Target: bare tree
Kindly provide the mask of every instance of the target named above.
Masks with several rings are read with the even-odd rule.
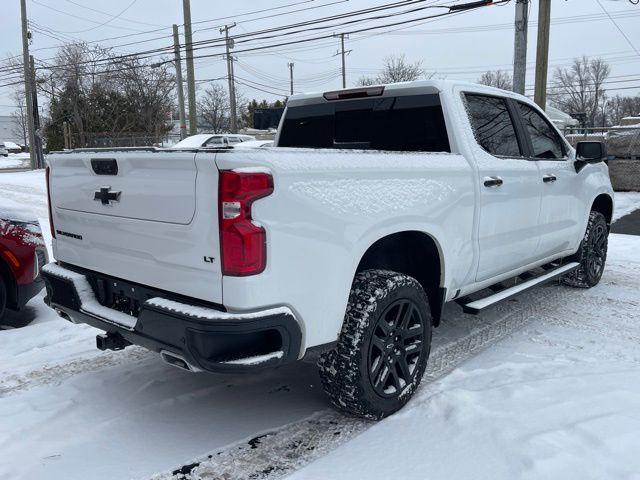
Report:
[[[63,121],[68,121],[77,140],[76,144],[82,146],[86,145],[88,132],[96,130],[92,124],[98,118],[106,118],[104,107],[92,108],[89,99],[100,91],[108,91],[116,65],[108,60],[110,51],[99,46],[93,46],[83,43],[64,44],[58,51],[51,65],[49,75],[38,79],[41,90],[48,93],[52,98],[51,105],[52,123],[61,125]]]
[[[497,70],[493,71],[487,71],[482,74],[478,80],[478,83],[489,86],[505,90],[512,90],[513,86],[513,79],[511,74],[502,70]]]
[[[13,91],[11,98],[17,108],[11,114],[13,123],[12,128],[12,133],[17,137],[21,138],[24,146],[28,145],[28,141],[27,137],[28,133],[27,118],[27,109],[24,91],[20,89],[17,89]]]
[[[359,79],[357,84],[362,86],[378,84],[384,84],[401,82],[412,81],[425,77],[425,71],[422,65],[422,61],[417,61],[413,63],[408,62],[404,54],[400,55],[393,55],[385,57],[382,71],[378,75],[370,77],[364,76]]]
[[[198,111],[204,122],[202,126],[209,131],[216,133],[230,132],[230,101],[228,91],[225,87],[217,83],[211,83],[205,90],[198,103]],[[246,98],[240,91],[236,89],[237,127],[242,129],[250,126],[248,122],[250,118],[248,109],[249,103]]]
[[[634,97],[630,96],[623,96],[617,95],[609,99],[606,103],[606,114],[607,118],[612,125],[620,125],[622,118],[632,116],[640,116],[640,94]]]
[[[221,84],[213,83],[206,88],[199,102],[198,109],[203,120],[203,126],[215,133],[228,132],[230,127],[230,115],[229,96],[226,89]]]
[[[553,77],[554,85],[549,93],[550,100],[553,105],[571,114],[584,114],[586,126],[594,126],[601,123],[603,106],[606,101],[606,92],[603,84],[610,74],[610,67],[604,60],[597,58],[591,59],[585,56],[575,59],[570,67],[566,68],[557,67]]]
[[[26,97],[24,90],[24,85],[21,81],[12,91],[10,96],[12,103],[16,109],[10,114],[12,118],[12,134],[22,139],[23,145],[27,145],[28,140],[27,113]],[[23,76],[22,64],[18,58],[9,56],[0,63],[2,71],[13,72],[22,80]]]
[[[114,89],[116,92],[120,93],[126,104],[127,124],[128,128],[146,135],[158,137],[165,134],[170,128],[171,112],[175,103],[175,78],[172,72],[173,66],[168,63],[149,64],[133,56],[122,62],[114,76],[117,82]],[[117,111],[112,113],[117,116]]]
[[[175,81],[169,62],[163,61],[153,64],[136,56],[116,57],[111,50],[95,45],[76,43],[62,46],[52,63],[38,79],[38,86],[43,93],[49,96],[50,119],[46,127],[47,142],[50,148],[62,148],[62,123],[68,122],[72,132],[73,146],[86,146],[103,137],[113,142],[126,138],[130,142],[132,136],[145,136],[144,142],[156,141],[170,129],[170,113],[174,106]]]

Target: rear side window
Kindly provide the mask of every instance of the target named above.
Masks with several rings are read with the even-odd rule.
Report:
[[[280,135],[279,146],[284,147],[334,148],[346,148],[374,150],[405,151],[451,152],[439,96],[435,94],[406,96],[370,98],[338,101],[312,105],[288,107]]]
[[[530,138],[534,157],[541,159],[561,159],[565,156],[565,152],[562,141],[557,133],[545,118],[531,106],[518,102],[518,105],[525,129]]]
[[[469,117],[476,140],[481,147],[492,155],[510,157],[518,157],[522,156],[521,150],[513,123],[506,101],[502,98],[472,94],[465,94],[465,98]]]

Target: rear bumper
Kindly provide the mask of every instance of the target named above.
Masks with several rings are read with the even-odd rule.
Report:
[[[236,372],[253,370],[288,363],[298,359],[301,343],[301,329],[291,310],[286,307],[281,307],[247,313],[230,313],[199,303],[190,303],[182,297],[178,299],[166,294],[149,298],[141,304],[137,318],[103,306],[98,301],[91,285],[96,277],[102,280],[118,282],[119,280],[93,272],[74,270],[51,263],[41,271],[47,290],[47,303],[75,323],[86,323],[111,334],[120,336],[129,343],[138,345],[163,354],[165,358],[173,356],[184,359],[191,370],[203,370],[213,372]]]

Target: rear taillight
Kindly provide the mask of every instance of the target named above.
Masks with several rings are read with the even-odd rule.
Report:
[[[46,166],[45,174],[46,176],[46,184],[47,192],[48,204],[49,224],[52,237],[55,238],[56,236],[53,222],[52,209],[50,182],[50,167]]]
[[[273,180],[271,174],[259,172],[247,172],[221,171],[219,179],[219,215],[222,274],[230,276],[246,276],[260,273],[266,268],[266,234],[265,229],[253,223],[251,213],[252,203],[256,200],[270,195],[273,191]]]

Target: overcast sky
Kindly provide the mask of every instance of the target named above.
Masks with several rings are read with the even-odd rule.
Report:
[[[476,80],[483,71],[490,69],[511,69],[513,50],[513,27],[515,0],[504,6],[494,6],[438,19],[354,34],[347,39],[346,46],[351,51],[347,58],[347,84],[352,85],[362,75],[376,73],[386,55],[405,54],[410,61],[421,61],[426,70],[448,78]],[[170,46],[171,23],[183,24],[182,0],[27,0],[28,16],[33,25],[31,49],[36,59],[45,61],[53,56],[62,39],[93,41],[126,35],[136,35],[101,42],[106,46],[155,39],[141,44],[117,47],[117,54]],[[640,50],[640,8],[625,0],[599,0],[628,38],[631,45],[600,8],[597,0],[553,0],[550,46],[550,70],[559,65],[566,65],[576,56],[599,56],[611,63],[610,94],[637,94],[640,90],[626,88],[640,85],[640,56],[633,48]],[[340,40],[331,38],[318,41],[249,53],[238,53],[235,70],[240,84],[239,89],[246,98],[274,99],[287,93],[289,86],[288,62],[294,62],[295,91],[322,91],[340,87],[340,57],[335,56]],[[238,22],[231,34],[241,34],[388,3],[392,0],[276,0],[237,0],[233,1],[192,0],[192,20],[199,23],[194,25],[194,41],[220,38],[217,24]],[[0,52],[4,57],[21,54],[20,0],[0,0],[3,21],[0,30]],[[443,9],[432,9],[406,15],[300,34],[286,39],[327,34],[441,13]],[[217,79],[226,75],[226,62],[218,57],[196,59],[196,79]],[[532,91],[538,0],[532,0],[530,16],[527,91]],[[11,112],[10,87],[2,86],[0,90],[0,116]],[[199,55],[220,53],[220,48],[200,50]],[[421,5],[446,4],[444,0],[428,0]],[[250,12],[288,5],[281,9],[245,15]],[[412,5],[390,11],[396,12],[417,7]],[[257,44],[236,45],[236,50]],[[463,3],[468,0],[451,1],[447,3]],[[271,39],[263,42],[273,43],[281,39]],[[156,31],[138,35],[142,31]]]

